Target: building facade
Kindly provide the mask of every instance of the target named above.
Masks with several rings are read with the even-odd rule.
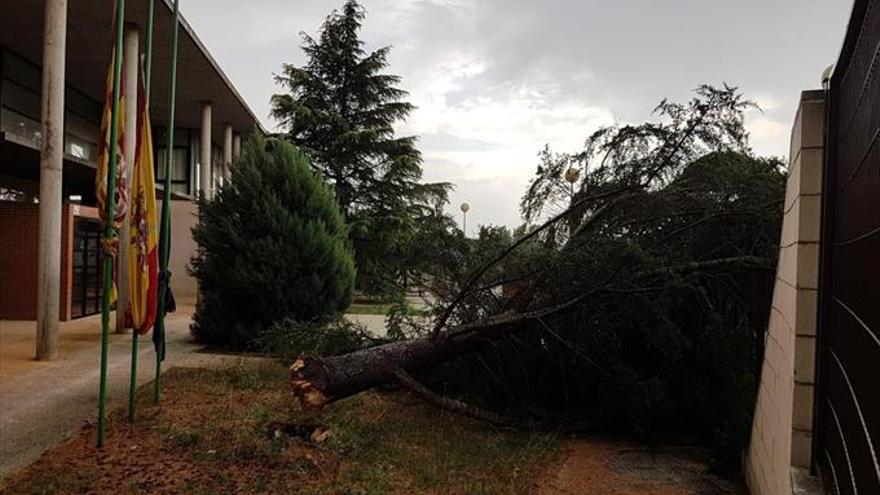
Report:
[[[111,58],[114,1],[88,0],[69,3],[65,0],[5,0],[0,17],[0,319],[38,320],[38,334],[46,329],[57,331],[57,322],[100,312],[102,255],[94,186],[106,78]],[[168,0],[155,0],[150,111],[153,128],[156,175],[160,196],[165,162],[171,155],[172,221],[172,289],[184,300],[195,298],[195,284],[186,274],[185,265],[195,248],[188,230],[197,221],[194,200],[200,193],[210,197],[228,174],[244,135],[262,131],[257,119],[185,20],[180,23],[174,142],[174,150],[167,149],[173,8]],[[136,75],[145,48],[148,0],[128,0],[126,10],[124,70]],[[127,91],[127,103],[132,109],[136,91]]]

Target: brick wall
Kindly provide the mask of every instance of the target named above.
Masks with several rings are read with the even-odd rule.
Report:
[[[4,203],[0,204],[0,275],[0,318],[7,319],[32,320],[36,318],[37,280],[38,211],[38,205],[25,203]]]
[[[73,206],[69,204],[63,204],[62,210],[61,262],[60,303],[60,321],[67,321],[71,319],[71,307],[72,285],[73,266],[72,253],[74,228],[73,215]]]
[[[824,97],[821,91],[803,92],[792,132],[789,171],[784,208],[784,216],[779,259],[771,312],[765,342],[765,354],[749,449],[745,457],[746,478],[753,495],[787,495],[792,493],[791,468],[808,468],[811,461],[811,452],[818,275],[819,239],[821,212],[821,182],[823,161]]]
[[[37,265],[39,225],[39,204],[30,203],[0,202],[0,263],[0,319],[35,320],[37,312]],[[70,319],[70,304],[72,265],[71,250],[73,234],[72,225],[72,214],[70,205],[64,204],[62,212],[62,244],[61,269],[60,320],[65,321]]]

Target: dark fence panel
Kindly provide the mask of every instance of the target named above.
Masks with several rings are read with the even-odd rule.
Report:
[[[818,388],[816,402],[816,448],[814,459],[829,489],[840,494],[880,494],[880,356],[880,0],[856,0],[845,43],[831,83],[829,94],[822,244]]]

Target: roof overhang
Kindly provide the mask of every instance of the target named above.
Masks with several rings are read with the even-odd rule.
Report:
[[[216,62],[206,49],[186,20],[181,15],[181,29],[179,33],[177,90],[176,95],[176,128],[199,128],[201,124],[201,103],[207,101],[212,102],[213,140],[218,143],[222,142],[223,127],[229,123],[236,132],[245,134],[255,130],[265,133],[256,117]],[[114,4],[114,0],[83,0],[68,3],[66,83],[98,101],[103,101],[105,79],[110,61],[110,53]],[[0,43],[37,64],[41,65],[44,2],[32,0],[4,0],[0,17]],[[171,62],[171,34],[173,7],[171,0],[156,0],[155,5],[152,68],[151,113],[154,125],[162,126],[167,124]],[[137,26],[141,32],[140,41],[143,52],[147,14],[147,0],[127,0],[125,22]]]

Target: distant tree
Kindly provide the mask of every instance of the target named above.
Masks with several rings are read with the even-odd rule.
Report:
[[[366,12],[356,0],[347,0],[340,12],[334,11],[327,17],[316,39],[303,32],[303,48],[308,60],[302,68],[286,63],[275,81],[287,91],[271,97],[272,116],[280,122],[286,138],[309,155],[313,165],[333,187],[339,205],[349,224],[359,270],[358,287],[369,292],[386,293],[399,287],[405,271],[404,259],[419,217],[430,210],[432,198],[446,195],[448,184],[422,184],[421,154],[415,146],[416,136],[396,136],[393,125],[407,117],[415,107],[404,99],[408,93],[396,87],[401,77],[381,72],[388,64],[389,46],[366,54],[359,33]]]
[[[193,236],[198,245],[198,254],[192,261],[192,271],[199,283],[200,293],[192,330],[197,339],[210,344],[240,348],[250,347],[267,329],[283,320],[310,322],[330,316],[343,310],[351,303],[355,274],[355,269],[346,226],[330,189],[311,168],[306,157],[286,141],[255,138],[246,144],[229,181],[212,201],[201,201],[199,223],[193,230]]]

